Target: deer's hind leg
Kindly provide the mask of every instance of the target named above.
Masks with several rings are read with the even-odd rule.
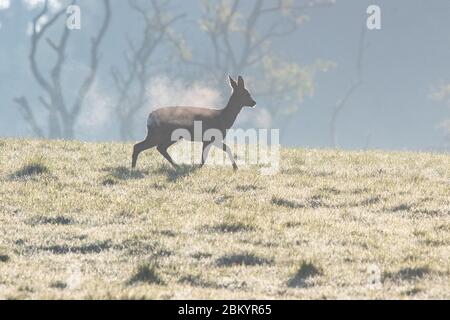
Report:
[[[238,169],[236,162],[232,153],[231,149],[228,145],[223,142],[221,142],[217,141],[216,143],[215,141],[215,146],[216,146],[221,149],[227,154],[229,158],[232,163],[233,169],[236,170]]]
[[[132,160],[132,168],[135,168],[136,166],[139,154],[144,151],[154,147],[157,145],[154,138],[150,135],[150,131],[145,139],[145,140],[134,145],[133,149]]]
[[[157,149],[161,154],[173,167],[177,169],[178,167],[178,166],[173,160],[169,154],[168,155],[167,149],[175,143],[177,142],[175,141],[170,141],[162,144],[158,145]]]

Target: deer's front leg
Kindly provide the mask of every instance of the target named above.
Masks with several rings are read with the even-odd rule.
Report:
[[[211,148],[214,144],[214,142],[208,142],[204,141],[203,143],[202,156],[201,163],[200,167],[203,167],[205,163],[208,156],[209,152]]]
[[[232,153],[230,147],[224,143],[222,142],[217,142],[216,145],[217,147],[222,149],[222,150],[228,154],[228,156],[232,163],[234,171],[235,170],[239,169],[238,168]]]
[[[175,143],[176,142],[169,142],[171,143],[163,144],[158,146],[157,149],[164,158],[176,169],[180,168],[179,167],[172,159],[170,155],[168,154],[167,150],[171,145]]]

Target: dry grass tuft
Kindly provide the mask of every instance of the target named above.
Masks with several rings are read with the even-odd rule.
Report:
[[[27,178],[35,176],[39,176],[45,174],[49,174],[50,170],[47,165],[43,159],[44,158],[36,158],[27,162],[23,167],[14,173],[11,177],[13,179]]]
[[[43,225],[47,224],[58,225],[69,225],[73,223],[74,223],[73,219],[69,217],[61,216],[36,216],[29,219],[28,222],[31,225]]]
[[[53,288],[62,290],[67,288],[67,283],[66,283],[62,281],[55,281],[50,284],[50,287]]]
[[[7,255],[2,253],[0,253],[0,262],[3,262],[4,263],[9,261],[10,259],[11,258]]]
[[[283,207],[291,208],[292,209],[301,208],[305,207],[305,205],[296,201],[286,199],[278,197],[272,197],[272,201],[271,199],[272,204]]]
[[[256,229],[253,226],[245,223],[240,222],[228,223],[224,222],[226,223],[222,223],[209,227],[210,226],[205,227],[206,230],[210,232],[217,233],[229,233],[244,232],[253,231]]]
[[[312,263],[311,262],[303,261],[300,266],[300,267],[295,273],[289,280],[287,284],[290,287],[306,287],[310,286],[309,280],[314,277],[322,274],[322,271],[320,267],[318,267]]]
[[[428,275],[433,272],[432,271],[428,266],[423,266],[425,267],[409,267],[403,268],[394,273],[388,272],[385,274],[385,278],[387,278],[395,280],[406,281],[417,280],[424,277],[424,276]]]
[[[133,276],[129,279],[128,283],[131,284],[141,283],[154,284],[162,285],[164,282],[160,277],[157,271],[157,263],[153,261],[151,262],[147,262],[142,264],[138,266],[137,270]]]
[[[237,265],[253,266],[271,264],[271,261],[267,259],[260,257],[259,257],[252,253],[243,253],[239,254],[235,254],[225,255],[220,258],[216,261],[217,266],[221,267],[225,267]]]

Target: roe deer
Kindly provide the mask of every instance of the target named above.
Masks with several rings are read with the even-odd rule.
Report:
[[[237,165],[229,147],[223,141],[226,135],[226,131],[231,128],[243,107],[255,107],[256,103],[252,98],[249,92],[245,87],[243,78],[239,75],[238,82],[229,77],[230,84],[232,88],[232,94],[227,105],[224,109],[216,109],[192,107],[167,107],[158,109],[152,112],[148,117],[147,126],[148,132],[145,140],[134,145],[132,159],[132,167],[135,168],[139,154],[143,151],[155,147],[173,167],[177,167],[167,151],[170,146],[177,142],[177,140],[173,141],[172,133],[176,130],[181,129],[187,130],[190,134],[190,141],[203,141],[203,150],[201,166],[204,165],[209,150],[213,145],[223,149],[228,155],[232,163],[234,171],[237,169]],[[204,132],[210,129],[214,129],[219,131],[222,138],[220,142],[213,139],[205,141],[204,136]],[[195,122],[201,122],[202,126],[202,132],[201,137],[194,135],[194,128]]]

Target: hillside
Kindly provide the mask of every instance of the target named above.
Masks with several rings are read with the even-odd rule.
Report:
[[[209,298],[329,298],[450,298],[450,155],[400,152],[357,152],[281,149],[281,172],[274,176],[263,176],[256,167],[244,168],[234,173],[230,167],[206,167],[200,170],[187,166],[178,171],[172,170],[155,150],[142,154],[136,172],[129,169],[131,144],[64,142],[5,139],[0,142],[0,298],[149,298],[170,299]]]

